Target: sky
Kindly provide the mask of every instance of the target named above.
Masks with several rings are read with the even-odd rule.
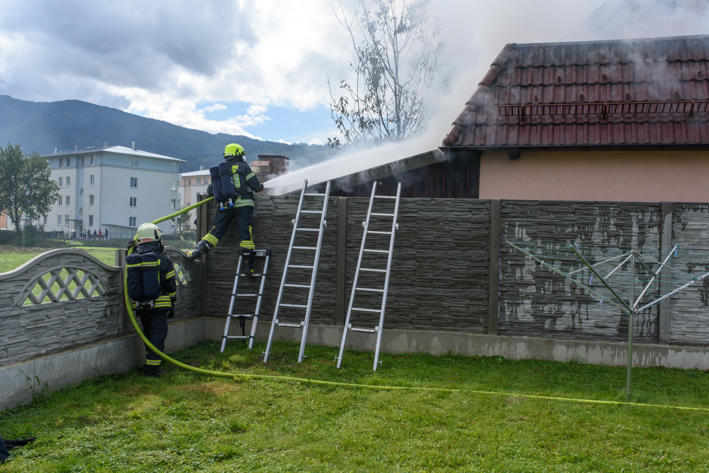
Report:
[[[328,77],[334,82],[352,75],[350,64],[352,44],[347,33],[334,16],[339,3],[328,0],[190,0],[91,0],[3,0],[0,15],[0,94],[31,101],[81,100],[212,133],[240,134],[268,140],[322,144],[337,134],[327,105]],[[452,79],[445,89],[435,90],[430,131],[432,143],[439,142],[505,43],[547,42],[709,33],[709,2],[702,0],[431,0],[428,13],[437,19],[445,46],[440,62],[441,71]],[[352,0],[342,0],[346,9]]]

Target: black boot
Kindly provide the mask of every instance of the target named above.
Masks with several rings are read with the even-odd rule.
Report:
[[[206,253],[211,250],[211,246],[204,240],[200,240],[194,249],[186,252],[188,261],[194,261],[202,255]]]
[[[248,249],[242,249],[242,262],[243,274],[246,276],[252,276],[254,273],[254,269],[255,251]]]

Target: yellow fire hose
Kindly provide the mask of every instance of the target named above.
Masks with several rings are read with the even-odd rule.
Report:
[[[398,390],[436,392],[459,392],[471,394],[526,398],[544,400],[562,401],[578,403],[613,405],[627,405],[641,407],[659,408],[692,411],[704,411],[709,412],[709,408],[636,403],[629,402],[570,398],[503,392],[472,390],[451,388],[443,388],[408,386],[371,385],[320,380],[288,376],[247,374],[243,373],[230,373],[208,370],[188,365],[170,357],[156,348],[147,338],[138,325],[127,290],[127,271],[124,271],[124,295],[127,309],[132,323],[137,333],[147,347],[164,360],[184,369],[210,376],[229,378],[266,379],[286,381],[292,381],[322,385],[327,385],[343,387],[394,391]],[[176,217],[213,200],[213,196],[209,198],[154,221],[151,223],[156,224]],[[134,246],[128,250],[128,254],[133,254]]]

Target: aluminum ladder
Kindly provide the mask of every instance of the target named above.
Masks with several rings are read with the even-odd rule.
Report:
[[[302,336],[298,360],[299,364],[303,359],[314,294],[316,280],[324,230],[327,225],[326,219],[330,187],[330,181],[327,181],[325,193],[307,193],[308,180],[305,180],[302,188],[295,218],[292,222],[293,230],[286,259],[266,349],[264,353],[264,362],[268,361],[274,333],[275,326],[283,327],[302,328]],[[303,289],[308,289],[307,305],[283,303],[284,288]],[[299,324],[282,322],[279,319],[279,312],[281,308],[300,309],[305,309],[305,317]],[[312,271],[309,285],[303,284],[289,284],[287,281],[290,269],[305,270]],[[312,265],[292,265],[291,261],[294,250],[306,252],[314,252],[314,261]],[[318,234],[316,246],[295,246],[296,236],[299,232],[317,232]],[[320,215],[320,223],[318,228],[301,228],[301,217],[306,214]],[[321,210],[302,210],[305,198],[321,200],[322,205]]]
[[[256,257],[264,258],[263,269],[261,273],[257,273],[250,275],[241,274],[241,267],[243,259],[243,254],[239,255],[234,283],[231,295],[230,302],[223,335],[220,352],[224,351],[228,339],[248,339],[248,348],[252,349],[262,301],[270,256],[270,249],[264,250],[253,250]],[[260,284],[257,294],[238,294],[239,277],[250,278],[248,279],[260,278]],[[236,298],[256,298],[256,304],[253,314],[233,314]],[[229,329],[232,318],[238,318],[242,329],[242,336],[229,336]],[[252,318],[250,335],[246,335],[244,330],[246,319]]]
[[[391,269],[395,238],[395,233],[399,227],[397,221],[401,190],[401,182],[397,186],[396,196],[376,196],[377,181],[373,185],[366,219],[363,223],[364,230],[350,298],[342,338],[339,354],[336,358],[337,362],[337,368],[340,370],[348,331],[370,333],[377,333],[373,370],[376,371],[379,364],[379,357],[383,327]],[[352,312],[379,313],[379,324],[373,328],[356,328],[351,325]],[[362,272],[385,273],[383,289],[360,287],[358,285],[361,270]],[[382,301],[379,309],[373,309],[354,306],[355,298],[360,293],[375,293],[382,294]],[[364,253],[387,255],[386,269],[362,268],[362,261]],[[384,235],[390,235],[388,250],[374,249],[366,249],[367,234]],[[393,213],[373,213],[372,210],[375,199],[388,199],[395,200]],[[370,230],[370,226],[372,217],[392,218],[391,231],[380,231]]]

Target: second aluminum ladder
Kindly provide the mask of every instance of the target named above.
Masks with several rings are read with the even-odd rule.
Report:
[[[345,322],[339,354],[337,358],[337,369],[341,367],[348,331],[371,333],[377,334],[373,371],[377,371],[379,356],[387,298],[395,239],[395,233],[398,228],[397,221],[401,190],[401,182],[397,186],[396,196],[380,196],[376,195],[377,182],[374,181],[366,219],[363,223],[364,229],[359,255]],[[379,314],[379,324],[373,328],[356,328],[351,325],[352,312],[358,312]],[[354,306],[355,299],[358,292],[382,294],[382,301],[379,309],[364,308]],[[385,273],[383,289],[358,287],[360,272]],[[362,262],[364,253],[387,255],[386,269],[362,268]],[[390,235],[388,250],[374,249],[365,248],[368,234]],[[390,199],[395,200],[393,213],[376,213],[372,212],[375,199]],[[391,231],[381,231],[371,230],[372,217],[392,218]]]
[[[318,267],[324,230],[327,225],[326,219],[330,187],[330,181],[327,181],[325,193],[306,193],[308,183],[305,179],[302,189],[295,219],[293,221],[293,231],[286,259],[266,349],[264,353],[264,362],[268,361],[274,333],[275,326],[283,327],[302,328],[302,336],[298,360],[299,364],[303,359],[314,294]],[[283,303],[284,288],[303,289],[308,289],[307,305]],[[279,321],[279,312],[281,308],[305,309],[305,319],[298,324]],[[286,283],[290,269],[307,270],[312,271],[309,285]],[[317,242],[316,246],[295,246],[297,232],[318,232]],[[295,265],[291,263],[294,250],[305,252],[314,252],[314,261],[312,265]],[[305,214],[320,215],[320,223],[318,228],[301,228],[301,217]],[[321,210],[302,210],[305,198],[314,198],[323,200]]]

